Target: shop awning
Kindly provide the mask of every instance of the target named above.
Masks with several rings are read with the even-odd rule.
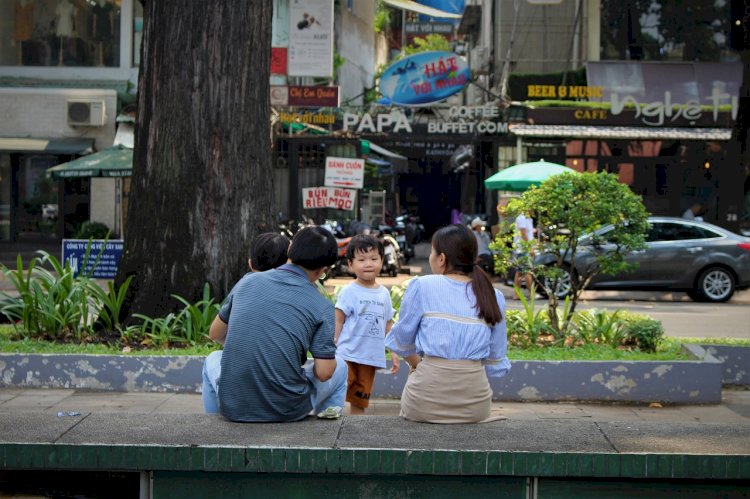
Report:
[[[7,153],[34,153],[82,155],[91,153],[93,150],[94,139],[86,138],[18,138],[0,137],[0,152]]]
[[[391,6],[399,9],[406,10],[426,15],[434,18],[457,19],[461,19],[463,15],[448,12],[424,5],[411,0],[383,0],[384,3]]]
[[[130,176],[132,172],[133,150],[122,146],[113,146],[102,151],[79,158],[69,162],[58,165],[47,170],[48,175],[55,179],[64,178],[95,177],[121,177]]]
[[[408,158],[382,147],[367,140],[361,140],[362,155],[368,155],[372,153],[379,155],[382,159],[391,165],[393,173],[401,173],[408,172]]]
[[[700,140],[727,141],[731,139],[732,130],[725,128],[680,128],[646,127],[600,126],[554,125],[539,125],[517,124],[510,127],[510,132],[521,137],[598,139],[666,140]]]

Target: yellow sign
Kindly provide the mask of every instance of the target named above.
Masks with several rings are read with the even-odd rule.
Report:
[[[281,122],[288,123],[304,123],[320,125],[322,124],[326,125],[335,123],[335,115],[331,114],[307,113],[293,113],[281,112],[279,115]]]
[[[542,98],[603,98],[603,87],[597,86],[549,85],[527,85],[527,97]]]

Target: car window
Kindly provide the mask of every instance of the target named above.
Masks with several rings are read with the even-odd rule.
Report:
[[[670,222],[656,222],[651,224],[647,238],[648,242],[669,241],[675,241],[699,239],[708,239],[721,237],[721,235],[706,228],[693,225]]]

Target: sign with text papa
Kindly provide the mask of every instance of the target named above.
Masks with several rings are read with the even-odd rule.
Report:
[[[354,207],[354,201],[356,197],[356,190],[327,187],[315,187],[311,188],[302,188],[303,204],[304,209],[323,208],[332,208],[352,211]]]
[[[364,170],[365,161],[363,159],[355,158],[327,157],[326,160],[325,177],[324,184],[329,187],[340,187],[358,189],[363,188]]]

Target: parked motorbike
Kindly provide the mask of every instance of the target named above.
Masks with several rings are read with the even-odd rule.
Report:
[[[284,223],[279,223],[279,233],[287,237],[291,240],[296,232],[305,227],[314,226],[315,222],[309,217],[304,215],[299,219],[295,220],[291,219]]]
[[[402,265],[405,265],[405,259],[398,242],[393,235],[393,229],[389,226],[380,224],[374,234],[380,239],[384,246],[384,257],[383,266],[380,272],[395,277],[400,273]]]
[[[407,234],[408,223],[408,215],[400,215],[395,220],[395,224],[393,228],[394,235],[397,242],[403,255],[405,263],[408,263],[410,259],[414,257],[415,253],[413,244],[411,243]]]

